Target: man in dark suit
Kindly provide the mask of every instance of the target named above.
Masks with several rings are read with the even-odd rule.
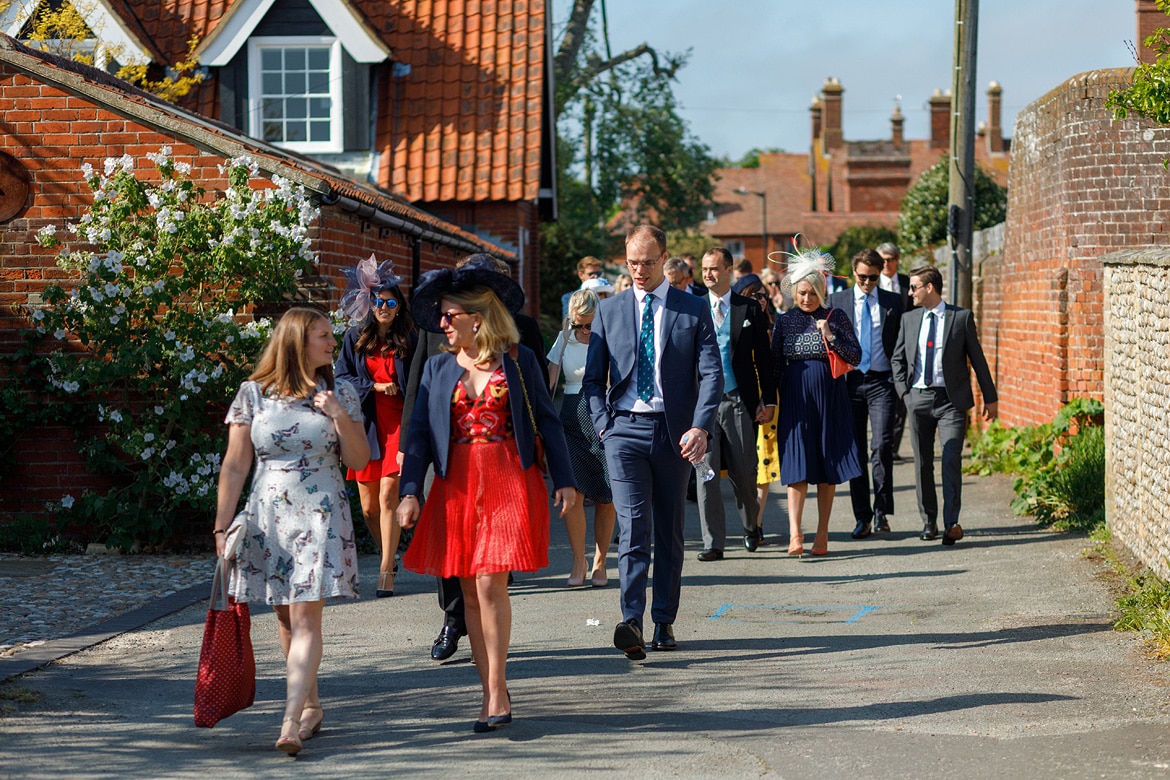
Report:
[[[875,249],[883,261],[882,275],[879,279],[879,288],[899,296],[904,314],[914,307],[909,294],[909,277],[905,274],[898,273],[900,258],[900,251],[896,245],[891,242],[884,242]],[[906,413],[906,408],[900,397],[896,399],[892,435],[892,448],[894,460],[900,460],[899,452],[903,436]]]
[[[891,531],[887,517],[894,512],[892,475],[893,457],[892,437],[895,409],[897,403],[890,358],[894,354],[903,310],[899,295],[878,288],[883,262],[876,250],[864,249],[851,258],[855,285],[850,289],[830,295],[829,304],[847,314],[862,347],[861,363],[846,376],[853,416],[855,440],[859,455],[869,450],[874,494],[872,506],[870,500],[870,475],[863,466],[862,475],[850,481],[851,501],[856,524],[852,534],[854,539],[866,538],[872,532],[885,533]]]
[[[654,581],[651,615],[655,626],[651,648],[672,651],[676,646],[673,630],[681,588],[685,491],[690,464],[704,457],[724,383],[713,321],[703,299],[669,286],[662,269],[667,257],[665,234],[655,226],[639,225],[626,236],[626,258],[634,288],[601,302],[593,321],[583,385],[592,421],[603,443],[612,486],[619,531],[620,602],[623,618],[614,631],[614,645],[634,661],[646,657],[642,630],[653,535]]]
[[[444,624],[432,646],[431,655],[434,660],[441,661],[448,659],[456,652],[459,638],[466,635],[462,590],[457,577],[437,578],[439,604],[444,613]],[[404,394],[404,409],[399,433],[400,456],[405,452],[412,413],[425,361],[440,352],[440,347],[448,343],[444,334],[421,330],[411,362],[408,382]],[[535,353],[547,387],[548,367],[543,338],[535,318],[516,312],[513,316],[519,332],[521,343]],[[455,267],[462,267],[470,262],[490,264],[496,271],[507,275],[511,272],[505,261],[487,254],[478,254],[460,258]]]
[[[698,481],[697,491],[704,548],[698,555],[699,561],[714,561],[723,559],[726,541],[725,515],[718,472],[721,461],[726,464],[743,530],[744,547],[752,553],[758,548],[762,534],[757,524],[759,500],[756,488],[757,467],[756,424],[766,422],[775,411],[777,396],[770,352],[770,334],[766,318],[758,303],[730,291],[733,256],[723,247],[708,249],[701,259],[701,273],[708,292],[707,301],[714,322],[723,373],[723,392],[708,446],[709,459],[717,475],[708,482]]]
[[[943,516],[945,525],[942,544],[950,546],[963,537],[963,530],[958,521],[961,504],[961,458],[967,423],[966,412],[974,406],[968,363],[974,369],[984,400],[983,418],[989,421],[997,417],[997,392],[978,338],[972,312],[942,301],[942,276],[935,267],[925,266],[911,271],[908,289],[917,308],[904,314],[892,362],[897,392],[905,399],[915,457],[917,497],[923,528],[920,539],[931,540],[937,537],[938,506],[934,480],[934,437],[937,429],[942,446]]]

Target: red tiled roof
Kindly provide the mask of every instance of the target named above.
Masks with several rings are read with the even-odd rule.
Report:
[[[392,51],[396,60],[411,67],[411,73],[400,79],[382,78],[376,147],[383,155],[379,186],[399,192],[412,201],[536,200],[539,191],[545,66],[547,0],[347,0]],[[131,4],[131,0],[112,0],[111,6],[131,24],[140,25],[166,65],[184,56],[190,35],[206,36],[225,14],[231,0],[164,0]]]
[[[769,235],[794,234],[801,231],[803,215],[811,206],[811,181],[808,169],[809,159],[807,154],[778,153],[760,155],[760,167],[751,169],[721,169],[716,174],[719,178],[715,185],[714,202],[719,205],[714,209],[716,223],[703,225],[704,232],[714,237],[756,235],[761,234],[761,198],[752,194],[742,195],[735,192],[736,188],[743,187],[750,192],[765,192]]]

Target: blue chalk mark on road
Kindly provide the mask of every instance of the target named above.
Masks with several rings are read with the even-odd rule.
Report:
[[[722,619],[744,622],[780,624],[821,623],[834,623],[851,624],[856,622],[865,615],[879,608],[875,605],[861,606],[796,606],[788,605],[776,606],[758,605],[724,604],[709,618],[713,620]]]

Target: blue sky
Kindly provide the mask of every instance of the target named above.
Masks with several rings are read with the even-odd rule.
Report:
[[[674,90],[694,133],[717,154],[737,159],[752,147],[778,147],[797,152],[807,151],[809,139],[808,105],[829,75],[838,78],[844,88],[844,129],[847,140],[887,139],[895,96],[901,95],[907,139],[928,137],[927,100],[935,89],[950,89],[955,5],[950,0],[608,0],[610,40],[615,53],[645,42],[670,52],[692,49],[691,60],[681,72]],[[979,12],[976,113],[980,122],[987,117],[986,89],[993,79],[1003,86],[1003,125],[1009,137],[1016,112],[1066,79],[1083,71],[1134,64],[1126,43],[1136,37],[1134,0],[981,0]],[[556,39],[571,7],[571,0],[552,0]]]

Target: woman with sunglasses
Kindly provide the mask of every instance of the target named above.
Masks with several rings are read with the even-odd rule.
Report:
[[[509,277],[497,271],[490,256],[482,262],[473,259],[457,269],[429,271],[420,278],[414,293],[414,312],[420,327],[445,333],[447,344],[424,364],[411,417],[403,464],[398,522],[405,528],[419,527],[402,563],[410,570],[438,577],[458,577],[463,596],[466,626],[481,683],[482,697],[474,732],[488,732],[513,720],[506,678],[506,665],[513,616],[507,587],[509,572],[534,572],[548,565],[549,500],[545,479],[537,463],[541,439],[561,515],[578,502],[562,427],[548,393],[536,354],[519,344],[519,333],[512,315],[524,304],[524,291]],[[435,475],[424,511],[419,500],[428,466],[433,466]]]
[[[599,297],[590,289],[581,289],[571,296],[563,328],[548,355],[550,366],[550,390],[554,392],[560,375],[565,377],[564,396],[560,412],[577,489],[584,497],[595,502],[594,529],[595,552],[588,583],[593,587],[605,587],[608,583],[606,560],[616,516],[604,453],[600,440],[591,421],[585,397],[581,392],[592,322],[599,303]],[[573,558],[572,569],[566,584],[569,588],[585,585],[587,562],[585,552],[586,520],[583,501],[565,512],[565,521]]]
[[[399,436],[404,406],[404,389],[416,338],[415,329],[404,297],[398,286],[403,277],[393,273],[391,260],[376,268],[372,257],[347,272],[351,282],[351,290],[342,300],[341,311],[358,324],[346,331],[340,356],[335,367],[336,376],[346,378],[357,388],[360,395],[371,456],[368,466],[359,471],[349,469],[347,478],[357,483],[360,502],[369,531],[381,549],[380,571],[375,593],[378,598],[394,596],[395,556],[402,531],[395,518],[399,491]]]

